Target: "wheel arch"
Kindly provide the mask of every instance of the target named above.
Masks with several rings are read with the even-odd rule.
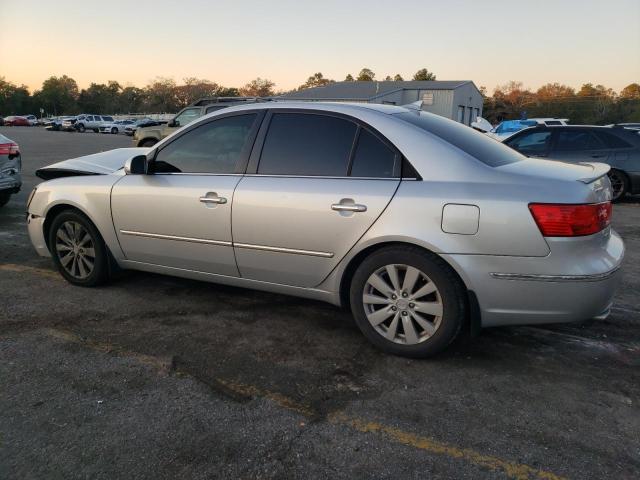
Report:
[[[89,220],[104,239],[104,236],[97,223],[88,212],[77,205],[70,203],[57,203],[49,208],[44,215],[45,219],[43,223],[43,234],[47,248],[51,251],[49,243],[49,235],[52,222],[57,215],[68,210],[74,211],[83,215]]]
[[[151,136],[147,136],[139,140],[136,145],[137,147],[141,147],[143,143],[150,140],[154,142],[154,145],[158,143],[160,140],[155,137]]]
[[[471,289],[464,273],[459,270],[458,266],[453,264],[437,252],[417,243],[407,241],[395,240],[387,240],[369,245],[359,251],[350,259],[343,270],[339,280],[339,297],[341,308],[349,308],[349,292],[352,279],[357,269],[367,257],[379,250],[390,247],[405,247],[416,248],[430,255],[434,255],[444,262],[444,263],[458,279],[467,293],[467,325],[462,326],[473,336],[477,335],[481,327],[480,307],[475,292]]]

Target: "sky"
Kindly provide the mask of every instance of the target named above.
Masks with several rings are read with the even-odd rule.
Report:
[[[377,80],[400,73],[406,80],[424,66],[441,80],[471,80],[491,92],[495,86],[514,79],[533,89],[551,81],[578,87],[584,83],[603,84],[618,91],[631,82],[640,82],[640,0],[396,0],[392,1],[364,0],[219,0],[112,0],[105,2],[54,0],[0,0],[0,77],[37,90],[46,78],[65,74],[75,79],[80,88],[110,80],[143,87],[157,76],[174,78],[179,84],[186,77],[204,78],[226,86],[241,86],[257,76],[273,80],[280,91],[296,87],[317,71],[326,77],[342,81],[348,72],[355,76],[363,66],[375,71]]]

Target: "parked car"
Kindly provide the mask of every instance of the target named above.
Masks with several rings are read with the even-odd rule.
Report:
[[[9,126],[30,126],[30,124],[28,120],[24,117],[20,116],[9,116],[4,118],[4,125]]]
[[[28,231],[37,253],[52,257],[61,275],[73,285],[94,286],[106,281],[115,266],[296,295],[350,307],[360,329],[372,343],[388,352],[417,358],[444,350],[463,329],[485,326],[560,322],[607,317],[618,281],[625,245],[611,226],[611,188],[605,164],[581,165],[530,159],[472,129],[436,115],[391,105],[276,102],[237,106],[206,115],[150,148],[118,149],[56,163],[35,172],[45,180],[33,192],[28,203]]]
[[[38,124],[38,118],[34,115],[24,115],[24,119],[25,117],[29,123],[30,126],[37,126]]]
[[[22,168],[20,151],[17,143],[7,137],[0,134],[0,207],[7,204],[11,195],[19,192],[22,184],[21,175],[21,168]]]
[[[60,130],[65,131],[76,131],[75,124],[77,120],[77,116],[70,116],[68,117],[63,117],[60,126]]]
[[[107,133],[114,134],[123,133],[126,127],[134,124],[136,122],[133,120],[117,120],[110,123],[106,122],[100,125],[99,130],[100,133]]]
[[[115,119],[111,116],[82,114],[76,117],[76,120],[73,126],[78,132],[83,133],[87,130],[92,130],[96,133],[100,132],[99,131],[99,127],[104,123],[113,123]]]
[[[228,107],[241,104],[253,103],[259,101],[256,97],[213,97],[201,99],[180,111],[170,122],[151,127],[139,127],[134,131],[133,140],[135,145],[139,147],[151,147],[177,130],[204,115]]]
[[[166,122],[155,120],[148,118],[144,118],[136,120],[133,124],[125,126],[124,133],[129,136],[133,136],[135,132],[138,128],[152,126],[156,126],[161,125]]]
[[[628,193],[640,193],[640,132],[622,127],[586,126],[569,126],[547,127],[538,126],[521,131],[503,142],[528,157],[545,158],[575,163],[582,162],[600,162],[608,164],[611,168],[609,175],[612,185],[614,202],[620,200]]]
[[[476,121],[471,124],[472,127],[476,129],[484,132],[489,136],[497,140],[504,140],[520,130],[531,127],[541,125],[552,126],[563,125],[567,125],[568,119],[550,118],[534,118],[522,120],[507,120],[500,123],[494,128],[491,125],[487,120],[479,116]]]

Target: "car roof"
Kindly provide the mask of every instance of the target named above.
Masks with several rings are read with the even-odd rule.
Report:
[[[400,106],[380,104],[361,103],[349,102],[320,102],[298,101],[273,101],[269,102],[263,102],[230,106],[207,115],[212,115],[234,111],[249,110],[276,109],[322,110],[340,113],[347,113],[351,111],[354,113],[366,111],[374,111],[386,114],[394,114],[406,112],[409,110]]]

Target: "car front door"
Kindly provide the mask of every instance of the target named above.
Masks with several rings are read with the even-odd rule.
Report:
[[[150,154],[149,175],[125,175],[112,189],[112,215],[119,242],[128,260],[169,267],[230,276],[238,276],[232,245],[231,226],[231,210],[234,191],[244,170],[261,115],[257,113],[240,112],[215,118],[189,129],[170,142],[160,146]]]
[[[549,130],[545,130],[531,129],[518,133],[504,141],[505,144],[516,150],[526,156],[543,158],[548,156],[552,134]]]
[[[401,157],[389,143],[367,127],[351,119],[319,112],[275,110],[264,121],[246,173],[235,191],[232,217],[235,254],[242,277],[263,281],[305,287],[317,286],[324,279],[382,213],[398,187]]]

